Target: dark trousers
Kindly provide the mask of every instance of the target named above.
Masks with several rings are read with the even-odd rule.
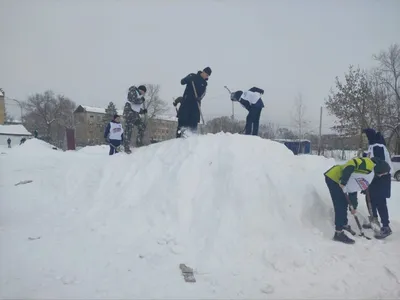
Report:
[[[248,135],[258,135],[259,125],[260,116],[262,108],[259,108],[251,107],[247,116],[246,119],[245,134]]]
[[[114,153],[118,153],[118,152],[117,148],[121,145],[121,140],[109,140],[110,147],[109,154],[109,155],[113,155]]]
[[[390,222],[389,221],[389,216],[387,204],[387,198],[390,198],[391,194],[391,177],[389,174],[381,177],[375,177],[368,189],[370,194],[371,206],[373,217],[378,218],[378,213],[381,220],[382,226],[388,226]]]
[[[181,123],[179,119],[178,120],[178,126],[176,132],[176,138],[181,138],[185,130],[189,130],[191,132],[196,133],[198,129],[198,122],[194,123],[193,121],[191,124],[187,125],[182,125],[182,121]]]
[[[387,205],[387,199],[383,197],[374,197],[372,198],[371,199],[371,205],[373,216],[373,217],[378,218],[378,212],[380,217],[382,225],[382,226],[386,227],[389,226],[389,217]]]
[[[345,194],[340,186],[335,182],[331,179],[325,176],[325,181],[329,190],[332,200],[334,208],[335,216],[335,231],[339,231],[343,230],[344,226],[348,224],[347,212],[348,206],[348,202]],[[349,198],[355,210],[357,207],[357,193],[350,193]]]

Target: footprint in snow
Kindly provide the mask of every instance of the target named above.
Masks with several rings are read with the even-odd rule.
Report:
[[[261,288],[261,292],[265,294],[270,294],[274,293],[274,287],[271,285],[267,284],[264,288]]]

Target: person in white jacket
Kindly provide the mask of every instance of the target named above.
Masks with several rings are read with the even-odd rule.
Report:
[[[264,107],[263,101],[260,97],[264,94],[264,90],[256,87],[252,87],[252,88],[244,92],[239,90],[231,94],[231,100],[239,102],[242,106],[246,108],[249,112],[246,118],[245,135],[258,135],[259,123],[261,112]]]
[[[124,140],[123,132],[124,132],[122,125],[120,122],[120,116],[116,114],[115,116],[114,114],[113,120],[107,125],[105,130],[104,137],[110,146],[109,155],[112,155],[119,152],[119,149]]]

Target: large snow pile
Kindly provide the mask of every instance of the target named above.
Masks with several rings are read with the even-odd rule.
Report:
[[[108,149],[97,147],[79,151],[55,151],[41,142],[30,140],[18,147],[2,150],[7,153],[1,156],[0,201],[0,297],[5,298],[73,298],[80,299],[189,298],[294,299],[358,298],[367,299],[400,298],[400,247],[399,236],[400,206],[390,206],[394,234],[383,241],[356,238],[356,245],[346,245],[332,241],[333,231],[332,206],[322,173],[335,161],[315,156],[294,156],[284,145],[257,137],[225,134],[216,134],[168,141],[137,149],[133,154],[108,156]],[[195,269],[196,283],[186,283],[180,273],[179,263],[183,263]],[[400,197],[398,186],[394,181],[391,203]],[[364,200],[360,197],[362,209]]]

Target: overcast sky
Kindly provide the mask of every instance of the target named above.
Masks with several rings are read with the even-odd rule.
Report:
[[[263,99],[266,106],[261,117],[262,122],[273,122],[282,126],[292,126],[291,115],[295,96],[300,92],[307,107],[307,117],[311,122],[310,130],[318,131],[319,109],[334,83],[335,76],[343,76],[350,63],[368,68],[373,66],[372,54],[388,48],[391,43],[400,42],[400,0],[371,1],[367,0],[352,1],[304,0],[280,1],[258,0],[201,0],[107,0],[0,0],[0,85],[8,97],[24,100],[31,94],[51,89],[58,93],[66,95],[79,104],[105,107],[111,100],[122,109],[129,86],[150,83],[161,84],[161,97],[171,104],[172,98],[182,95],[184,88],[179,81],[189,73],[210,66],[213,72],[209,80],[209,87],[203,102],[203,113],[206,119],[224,115],[231,115],[231,102],[224,85],[234,89],[246,89],[257,86],[266,90]],[[247,111],[236,103],[234,115],[238,118],[245,118]],[[324,113],[323,132],[327,131],[332,124],[332,119]],[[18,118],[19,109],[8,101],[7,108]]]

